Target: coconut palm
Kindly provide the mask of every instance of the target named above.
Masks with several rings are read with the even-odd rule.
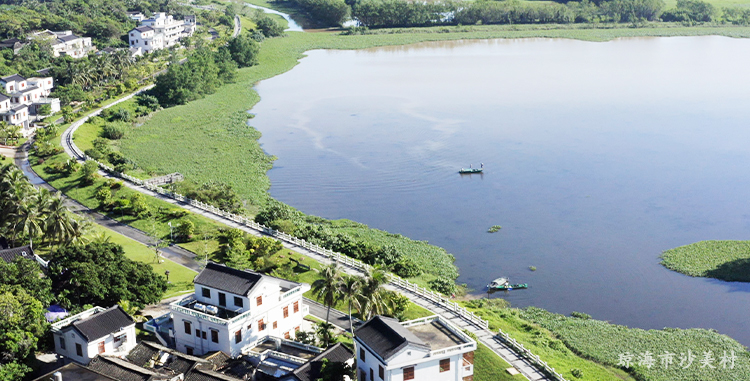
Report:
[[[318,298],[323,300],[323,302],[328,308],[325,322],[328,323],[329,321],[330,310],[338,299],[339,293],[339,288],[340,274],[338,271],[338,266],[336,262],[335,262],[319,270],[315,269],[322,277],[313,282],[311,286],[313,292]]]
[[[360,296],[362,288],[362,278],[344,275],[339,284],[339,292],[341,301],[342,301],[348,304],[348,311],[350,327],[350,332],[353,338],[354,337],[352,320],[352,307],[358,310],[361,306],[360,301]]]
[[[380,315],[388,312],[388,305],[386,299],[385,290],[383,286],[389,282],[385,271],[378,267],[373,267],[368,270],[362,282],[360,298],[360,315],[368,320],[374,315]]]
[[[52,242],[57,242],[59,244],[68,240],[73,233],[73,229],[70,216],[67,209],[64,205],[64,201],[59,194],[53,197],[48,207],[47,214],[45,221],[45,236]]]

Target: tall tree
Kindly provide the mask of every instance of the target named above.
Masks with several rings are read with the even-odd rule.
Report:
[[[388,312],[388,307],[385,292],[384,285],[388,283],[387,275],[385,271],[377,267],[372,267],[367,272],[362,282],[362,291],[360,297],[360,314],[364,320],[368,320],[374,315],[384,314]]]
[[[320,274],[321,278],[314,281],[311,286],[314,294],[328,307],[325,322],[328,323],[331,309],[338,299],[339,295],[339,287],[340,275],[336,261],[332,264],[325,266],[321,269],[316,271]]]
[[[362,278],[346,275],[344,275],[339,284],[339,292],[341,301],[347,303],[350,327],[350,331],[352,338],[354,337],[353,328],[352,307],[359,309],[361,305],[360,302],[360,295],[362,291]]]

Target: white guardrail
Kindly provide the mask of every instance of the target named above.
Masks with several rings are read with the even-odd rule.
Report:
[[[99,109],[71,125],[65,138],[69,146],[78,157],[84,160],[94,160],[102,170],[159,194],[225,218],[290,244],[298,246],[360,271],[366,271],[372,268],[361,261],[330,250],[258,223],[246,217],[227,212],[213,206],[164,189],[123,173],[117,172],[113,168],[93,159],[82,152],[72,141],[72,135],[75,130],[87,121],[89,117],[99,115],[103,109],[111,107],[134,96],[143,91],[150,89],[154,85],[150,85],[137,92]],[[420,286],[393,274],[387,274],[391,284],[397,287],[416,294],[456,314],[463,319],[482,329],[489,330],[489,323],[471,311],[450,300],[446,296]],[[528,358],[546,372],[558,380],[565,381],[563,377],[547,364],[501,330],[496,337],[508,343],[523,356]]]

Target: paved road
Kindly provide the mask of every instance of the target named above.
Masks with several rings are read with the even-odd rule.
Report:
[[[341,311],[332,308],[330,311],[329,322],[335,326],[340,328],[348,332],[350,331],[349,315]],[[308,298],[304,298],[305,304],[309,306],[310,314],[322,320],[325,320],[328,308],[322,304]],[[355,329],[364,322],[355,318],[353,322]]]
[[[94,211],[74,200],[62,195],[65,199],[65,204],[69,210],[77,214],[89,217],[95,223],[144,244],[148,246],[153,246],[154,242],[147,234],[140,230],[119,222],[100,213]],[[44,187],[56,193],[57,190],[37,175],[31,167],[28,158],[28,149],[30,148],[31,140],[22,146],[16,151],[15,158],[15,162],[32,184],[38,187]],[[195,259],[195,254],[178,246],[170,246],[159,249],[163,256],[177,263],[196,271],[200,271],[200,265]]]

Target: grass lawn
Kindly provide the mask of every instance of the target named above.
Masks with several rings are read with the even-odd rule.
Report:
[[[181,294],[185,291],[193,290],[193,280],[197,273],[191,269],[164,258],[162,263],[155,262],[155,255],[153,250],[138,242],[106,228],[94,224],[91,232],[95,235],[103,233],[110,237],[110,241],[122,246],[127,257],[132,260],[148,264],[153,267],[155,274],[164,275],[165,271],[169,271],[169,287],[162,298],[167,298]]]
[[[505,371],[512,366],[506,362],[485,345],[478,342],[477,349],[474,353],[474,381],[495,381],[518,380],[527,380],[524,376],[520,374],[512,376]]]
[[[702,241],[668,250],[661,255],[661,264],[670,269],[688,275],[698,277],[709,277],[729,281],[737,281],[750,282],[750,241],[723,240],[719,241]]]

